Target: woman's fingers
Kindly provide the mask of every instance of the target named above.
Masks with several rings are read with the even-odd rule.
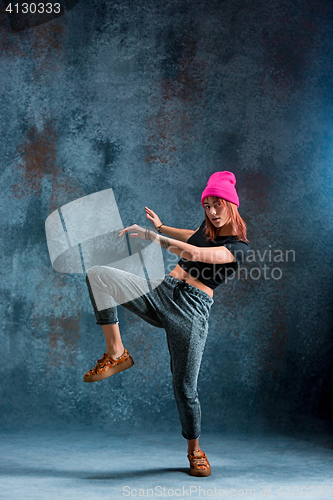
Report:
[[[126,227],[128,228],[125,228],[119,231],[119,236],[123,236],[127,231],[128,233],[128,230],[131,230],[131,227]]]
[[[147,207],[145,207],[146,210],[146,214],[147,218],[153,222],[154,222],[155,219],[157,219],[157,215],[150,209]]]
[[[145,207],[146,211],[149,215],[154,216],[155,215],[153,211],[147,207]]]
[[[126,233],[129,231],[135,231],[135,229],[139,226],[135,225],[133,225],[119,231],[118,235],[121,237]],[[132,233],[131,232],[129,236],[139,237],[138,236],[140,235],[136,232]]]

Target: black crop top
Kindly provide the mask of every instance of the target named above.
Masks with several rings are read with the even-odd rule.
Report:
[[[225,279],[236,271],[238,267],[247,257],[249,250],[249,244],[239,240],[238,241],[237,236],[230,235],[226,236],[219,236],[213,241],[207,240],[203,233],[206,223],[205,219],[199,229],[188,239],[187,243],[200,247],[208,247],[225,246],[236,257],[236,262],[232,262],[221,264],[215,264],[205,263],[198,261],[192,261],[182,258],[178,261],[179,265],[194,278],[195,278],[210,288],[214,289],[225,281]]]

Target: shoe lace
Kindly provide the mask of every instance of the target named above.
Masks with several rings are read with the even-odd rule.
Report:
[[[206,459],[204,458],[195,458],[193,459],[194,465],[206,465]]]
[[[191,454],[190,459],[191,457],[191,461],[194,466],[198,466],[198,465],[202,466],[206,466],[207,468],[207,460],[205,456],[201,457],[193,457]]]
[[[94,369],[99,368],[103,368],[108,361],[111,361],[112,363],[112,358],[110,357],[108,353],[104,353],[103,357],[97,361],[97,362]]]

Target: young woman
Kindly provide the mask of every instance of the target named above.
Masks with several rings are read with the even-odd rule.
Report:
[[[144,279],[125,271],[105,266],[94,266],[87,271],[86,279],[97,322],[102,327],[106,341],[106,353],[84,376],[85,382],[92,382],[104,379],[133,365],[133,360],[122,344],[119,328],[116,305],[120,303],[152,325],[165,329],[170,356],[173,388],[182,429],[182,434],[188,443],[188,458],[190,462],[190,474],[196,476],[208,476],[212,472],[206,454],[200,449],[199,440],[201,429],[201,411],[197,390],[197,381],[203,352],[208,331],[208,322],[210,310],[213,303],[213,290],[233,274],[237,269],[239,264],[245,260],[249,249],[246,233],[246,225],[238,213],[239,199],[235,188],[236,180],[234,174],[227,171],[213,173],[209,180],[200,200],[205,211],[205,219],[196,231],[166,227],[151,209],[145,206],[146,216],[153,224],[158,233],[143,228],[135,224],[118,232],[120,237],[129,232],[131,237],[137,237],[150,240],[181,257],[176,266],[155,288],[147,292],[147,283]],[[167,237],[161,236],[162,231]]]

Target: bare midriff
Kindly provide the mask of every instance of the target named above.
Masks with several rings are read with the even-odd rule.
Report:
[[[203,291],[208,294],[212,299],[213,297],[213,290],[207,286],[205,285],[197,279],[192,277],[178,264],[177,265],[169,274],[170,275],[181,280],[184,280],[189,284]]]

